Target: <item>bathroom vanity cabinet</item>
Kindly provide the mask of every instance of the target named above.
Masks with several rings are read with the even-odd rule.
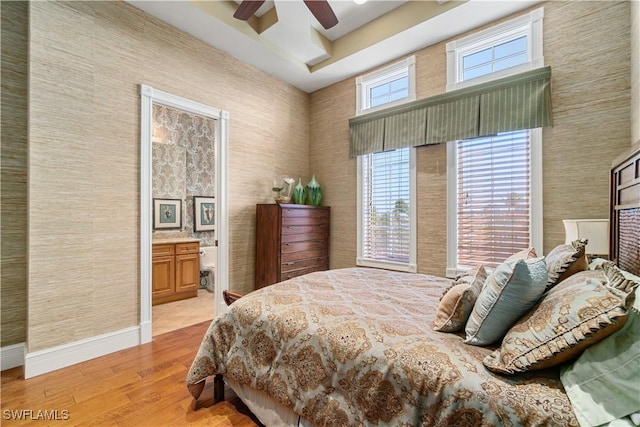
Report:
[[[170,242],[154,243],[152,247],[152,306],[164,303],[197,296],[200,277],[199,260],[199,241],[191,241],[187,242]]]

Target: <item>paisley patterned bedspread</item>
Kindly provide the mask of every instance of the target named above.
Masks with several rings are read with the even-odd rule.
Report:
[[[319,426],[387,425],[392,426],[555,426],[578,425],[556,371],[543,371],[508,378],[491,373],[482,365],[482,360],[492,349],[464,344],[461,335],[432,331],[432,321],[442,292],[451,284],[451,280],[434,276],[361,268],[349,268],[312,273],[270,286],[249,294],[235,302],[227,313],[215,319],[207,331],[187,377],[187,385],[196,399],[203,381],[211,375],[219,374],[267,393],[277,401]]]

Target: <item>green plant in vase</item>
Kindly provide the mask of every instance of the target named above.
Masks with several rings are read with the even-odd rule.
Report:
[[[299,180],[296,186],[294,187],[292,195],[292,199],[294,204],[305,204],[305,197],[306,199],[305,188],[301,182],[301,178],[299,178]]]
[[[314,206],[319,206],[321,202],[322,198],[322,192],[321,187],[316,178],[314,173],[310,182],[306,186],[306,204]]]

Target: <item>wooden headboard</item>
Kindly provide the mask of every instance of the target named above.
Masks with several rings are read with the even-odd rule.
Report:
[[[629,150],[621,155],[613,162],[611,172],[610,241],[610,258],[622,269],[636,275],[640,275],[640,141]]]

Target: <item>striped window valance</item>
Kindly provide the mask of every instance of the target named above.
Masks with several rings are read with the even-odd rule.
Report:
[[[441,143],[449,141],[494,135],[495,133],[552,126],[550,82],[551,70],[549,66],[516,75],[408,103],[398,106],[352,118],[349,122],[351,135],[350,152],[351,157],[400,148]]]

